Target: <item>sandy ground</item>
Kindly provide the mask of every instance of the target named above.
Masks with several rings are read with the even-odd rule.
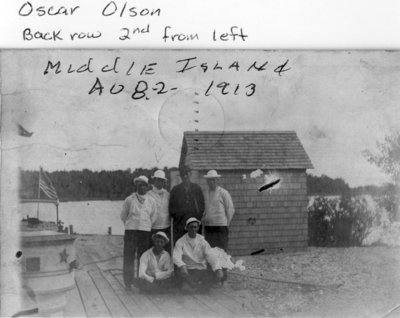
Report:
[[[234,270],[229,272],[229,278],[223,288],[223,292],[229,295],[243,295],[242,303],[252,307],[252,297],[257,298],[262,305],[261,311],[265,317],[394,317],[400,317],[400,247],[391,247],[376,246],[372,247],[328,248],[309,247],[305,251],[296,253],[266,254],[251,256],[235,257],[234,261],[242,259],[246,268],[244,271]],[[77,241],[78,246],[88,240],[95,246],[109,246],[112,251],[111,255],[119,258],[122,254],[123,245],[122,236],[103,236],[99,237],[81,236]]]
[[[235,270],[230,275],[229,288],[236,289],[249,289],[262,301],[265,307],[266,316],[281,317],[400,317],[400,309],[390,311],[400,304],[400,248],[386,247],[319,248],[310,247],[305,251],[300,253],[263,255],[241,257],[245,262],[246,270],[242,272]]]

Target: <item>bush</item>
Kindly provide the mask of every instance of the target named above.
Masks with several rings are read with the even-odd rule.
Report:
[[[386,193],[384,194],[374,198],[380,208],[384,209],[388,212],[390,221],[392,222],[396,220],[397,212],[399,208],[399,196],[395,193]]]
[[[317,197],[309,208],[308,211],[309,235],[309,245],[320,246],[361,246],[362,242],[372,225],[375,215],[368,207],[367,201],[362,198],[352,198],[330,199],[323,197]]]

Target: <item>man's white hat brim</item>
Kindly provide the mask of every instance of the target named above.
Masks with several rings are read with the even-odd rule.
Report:
[[[136,178],[134,178],[134,183],[136,184],[138,182],[142,182],[147,184],[148,186],[148,178],[145,176],[140,176]]]
[[[169,239],[165,233],[161,231],[159,231],[152,235],[152,239],[154,242],[154,240],[157,236],[162,238],[167,242],[165,243],[169,243]]]
[[[189,218],[186,222],[185,228],[187,231],[187,228],[189,224],[194,222],[198,223],[199,227],[201,223],[198,219],[194,218],[196,217],[193,217]]]
[[[168,180],[165,175],[165,172],[161,170],[157,170],[152,177],[153,179],[156,178],[166,180]]]
[[[219,178],[222,176],[218,174],[216,170],[210,170],[210,172],[209,170],[205,176],[204,174],[204,178],[208,179],[215,178]]]

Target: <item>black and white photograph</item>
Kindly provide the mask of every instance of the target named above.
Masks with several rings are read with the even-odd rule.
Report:
[[[400,50],[351,50],[83,49],[6,49],[1,51],[1,187],[2,229],[10,230],[1,244],[3,258],[1,270],[2,315],[12,317],[398,317],[400,313],[400,192]]]

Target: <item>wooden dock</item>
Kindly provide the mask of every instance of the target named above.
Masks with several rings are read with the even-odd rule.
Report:
[[[235,290],[227,283],[222,287],[212,289],[208,294],[185,294],[177,289],[168,294],[144,294],[133,288],[132,292],[125,290],[122,278],[122,251],[123,245],[121,236],[81,236],[76,240],[77,258],[81,267],[75,271],[76,288],[68,293],[68,305],[65,312],[65,317],[207,317],[248,317],[265,316],[265,308],[249,290]]]

